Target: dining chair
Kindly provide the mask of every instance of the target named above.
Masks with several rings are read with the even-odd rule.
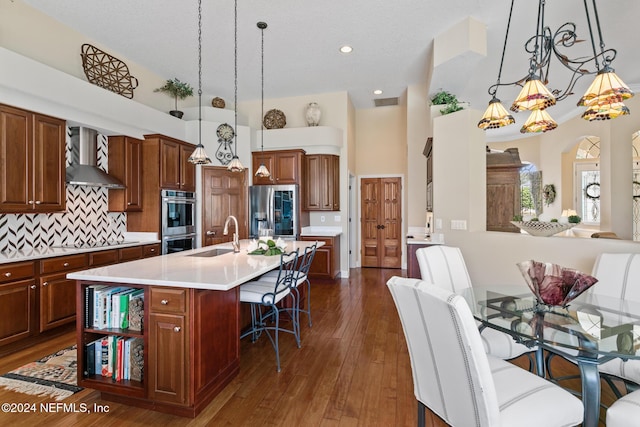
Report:
[[[416,255],[422,278],[425,282],[434,284],[455,293],[460,293],[472,287],[471,280],[462,254],[459,248],[441,245],[435,245],[427,247],[416,249]],[[495,357],[508,360],[527,354],[529,358],[530,370],[534,367],[531,355],[536,349],[517,342],[509,334],[490,328],[482,328],[481,335],[486,352]],[[476,326],[480,327],[482,323],[478,322]],[[505,323],[505,327],[509,328],[509,324]]]
[[[424,426],[426,421],[425,406],[450,425],[486,427],[503,426],[534,427],[545,426],[569,426],[581,424],[583,417],[583,406],[580,400],[558,386],[513,364],[487,354],[471,311],[465,299],[448,289],[419,280],[394,276],[387,282],[398,312],[406,340],[410,358],[415,396],[418,402],[418,426]]]
[[[296,266],[295,281],[295,285],[292,290],[296,293],[296,299],[298,303],[297,307],[295,307],[298,324],[299,325],[299,318],[300,312],[306,313],[309,327],[312,327],[311,310],[311,284],[309,278],[309,271],[316,252],[318,242],[317,241],[312,245],[306,247],[303,254],[299,258]],[[259,280],[264,281],[276,281],[278,277],[278,271],[274,270],[262,275]],[[300,295],[299,287],[306,282],[306,308],[302,308],[302,301]]]
[[[267,335],[275,350],[277,371],[281,371],[279,352],[279,332],[286,332],[294,335],[298,348],[300,348],[299,326],[296,319],[295,310],[291,310],[281,303],[287,297],[291,299],[290,307],[296,307],[297,303],[295,295],[292,291],[295,285],[297,259],[299,254],[299,249],[290,252],[281,254],[277,279],[273,281],[263,281],[259,280],[251,281],[240,286],[240,302],[249,303],[251,308],[251,328],[241,334],[240,339],[251,335],[252,343],[256,341],[263,332]],[[282,326],[280,316],[282,312],[290,314],[291,329]]]
[[[639,390],[629,393],[615,401],[607,410],[606,415],[606,423],[607,427],[623,427],[640,426],[640,390]]]
[[[584,294],[594,296],[601,296],[620,299],[622,301],[640,302],[640,289],[637,285],[640,281],[640,254],[626,253],[601,253],[596,260],[591,275],[598,279],[598,283],[588,289]],[[612,381],[620,380],[624,383],[627,393],[640,388],[640,360],[615,358],[599,365],[598,369],[602,378],[608,385],[617,398],[621,398],[622,394]],[[553,374],[551,361],[559,355],[555,353],[548,353],[546,363],[550,378],[557,382],[576,378],[576,375],[557,376]],[[562,349],[566,354],[573,354],[570,350]],[[566,359],[574,363],[574,360]]]

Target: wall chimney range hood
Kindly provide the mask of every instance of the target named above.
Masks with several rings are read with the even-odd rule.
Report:
[[[67,167],[66,172],[66,184],[75,185],[104,187],[114,189],[122,189],[126,188],[119,180],[109,175],[97,167],[97,140],[98,132],[92,129],[83,127],[71,127],[71,166]]]

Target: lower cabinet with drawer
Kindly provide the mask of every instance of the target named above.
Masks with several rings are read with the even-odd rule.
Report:
[[[336,236],[302,236],[300,240],[307,241],[317,241],[326,243],[322,246],[317,248],[309,273],[309,278],[326,279],[335,279],[340,273],[340,235]]]
[[[76,321],[77,333],[79,385],[100,391],[103,399],[187,417],[195,417],[239,373],[239,290],[219,291],[146,285],[83,281],[78,281],[76,285],[78,317]],[[144,322],[141,332],[128,329],[98,329],[87,326],[87,289],[94,286],[125,287],[144,290]],[[144,343],[143,372],[140,381],[114,380],[90,373],[87,368],[89,359],[86,348],[105,336],[111,336],[141,338]]]
[[[37,332],[36,325],[36,304],[37,288],[35,276],[36,269],[34,261],[27,261],[0,265],[0,311],[2,318],[0,325],[0,347],[29,337]]]

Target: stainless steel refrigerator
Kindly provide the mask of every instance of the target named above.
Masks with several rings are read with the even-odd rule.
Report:
[[[299,190],[298,185],[258,185],[249,187],[250,227],[250,238],[258,238],[260,228],[272,229],[275,238],[280,237],[284,239],[292,239],[296,240],[299,238],[301,225],[300,218],[300,207]]]

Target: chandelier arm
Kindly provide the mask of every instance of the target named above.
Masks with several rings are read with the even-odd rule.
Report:
[[[515,0],[511,0],[511,4],[510,9],[507,26],[506,30],[501,59],[497,81],[496,90],[498,85],[500,85],[501,77],[506,49],[507,45],[508,36],[511,22],[514,3]],[[489,93],[493,96],[495,96],[496,92],[491,93],[491,90]]]
[[[600,68],[599,63],[597,58],[598,56],[596,49],[593,33],[592,27],[591,20],[588,8],[587,0],[583,0],[585,11],[589,32],[594,58],[596,69],[599,70]],[[600,33],[600,45],[603,49],[602,38]],[[599,21],[598,23],[598,30],[599,28]],[[595,1],[594,6],[595,8]],[[604,61],[603,64],[604,66]]]
[[[599,17],[595,0],[592,0],[597,29],[598,29],[598,37],[599,37],[601,53],[604,53],[605,44],[602,35]],[[603,63],[603,66],[609,65]]]

